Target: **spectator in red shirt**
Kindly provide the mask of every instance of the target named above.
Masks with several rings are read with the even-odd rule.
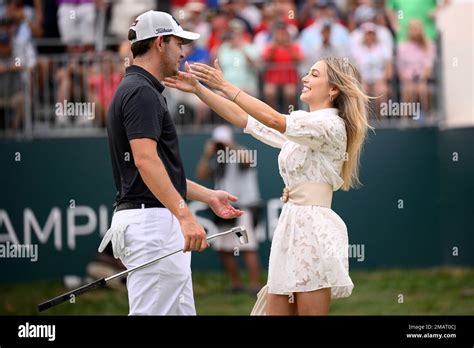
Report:
[[[211,55],[215,56],[217,50],[222,42],[222,37],[225,33],[229,31],[229,21],[230,21],[228,17],[225,13],[221,12],[217,12],[211,19],[211,33],[209,38],[207,47],[211,54]]]
[[[88,79],[89,91],[89,100],[95,103],[95,107],[96,113],[99,117],[98,124],[101,127],[105,126],[105,117],[115,92],[122,79],[122,72],[115,66],[117,65],[111,52],[105,52],[102,61],[92,68],[97,70],[91,74]]]
[[[286,22],[277,22],[273,29],[272,42],[265,47],[263,51],[263,59],[268,66],[264,75],[264,93],[265,99],[273,108],[278,109],[276,97],[277,97],[278,88],[282,88],[283,92],[285,110],[291,105],[295,105],[296,99],[296,89],[299,79],[296,67],[299,62],[304,58],[299,44],[291,42]]]

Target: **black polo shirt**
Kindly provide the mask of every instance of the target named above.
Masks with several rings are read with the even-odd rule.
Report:
[[[161,94],[165,88],[153,75],[141,67],[133,65],[126,69],[126,73],[113,98],[107,116],[107,127],[109,146],[117,192],[115,205],[124,202],[148,203],[163,206],[148,188],[142,179],[138,170],[135,165],[129,141],[133,139],[150,138],[157,141],[157,152],[166,169],[172,183],[181,196],[186,200],[186,179],[182,160],[180,155],[176,129],[167,107],[165,98]]]

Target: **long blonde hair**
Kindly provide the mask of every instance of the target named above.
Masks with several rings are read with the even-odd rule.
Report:
[[[326,63],[329,86],[336,86],[339,91],[333,102],[334,107],[338,108],[339,112],[339,116],[343,118],[345,122],[347,137],[347,154],[342,167],[342,171],[341,176],[345,183],[341,186],[342,190],[347,191],[351,188],[355,188],[361,185],[359,178],[359,172],[360,156],[362,148],[368,128],[372,128],[368,122],[368,104],[370,97],[363,92],[360,74],[353,64],[349,62],[347,58],[342,58],[328,57],[322,60]]]

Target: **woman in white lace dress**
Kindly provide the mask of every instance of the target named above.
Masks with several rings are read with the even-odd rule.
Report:
[[[315,63],[302,81],[304,85],[300,99],[309,105],[310,112],[296,111],[288,115],[281,114],[262,102],[225,81],[216,61],[215,68],[202,64],[187,65],[187,72],[164,81],[167,86],[194,93],[223,118],[266,144],[281,149],[278,160],[280,173],[285,185],[282,197],[284,204],[274,235],[271,249],[267,284],[260,293],[253,314],[289,315],[319,315],[328,313],[331,299],[349,297],[354,287],[348,269],[348,239],[346,225],[331,208],[332,192],[341,188],[345,191],[358,184],[358,165],[361,149],[368,126],[367,119],[367,96],[362,92],[359,74],[354,66],[345,60],[336,58],[328,58]],[[196,81],[204,81],[208,86],[225,94],[229,99],[221,97]]]

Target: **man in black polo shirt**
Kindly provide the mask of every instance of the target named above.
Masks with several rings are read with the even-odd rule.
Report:
[[[179,63],[183,56],[182,45],[199,38],[199,34],[184,31],[173,17],[164,12],[148,11],[137,18],[130,29],[129,36],[135,64],[127,68],[125,76],[114,96],[107,117],[107,126],[115,183],[117,188],[116,205],[111,227],[104,238],[100,250],[111,240],[115,256],[120,258],[127,268],[131,268],[182,247],[187,251],[196,250],[202,251],[208,246],[204,230],[191,213],[185,202],[186,198],[206,202],[217,215],[226,218],[234,218],[243,214],[229,203],[238,199],[224,191],[210,190],[186,179],[180,154],[176,130],[162,94],[164,86],[160,83],[163,79],[177,74]],[[195,314],[190,265],[191,253],[178,253],[144,269],[131,273],[127,280],[129,299],[130,315],[157,315],[176,314],[191,315]]]

